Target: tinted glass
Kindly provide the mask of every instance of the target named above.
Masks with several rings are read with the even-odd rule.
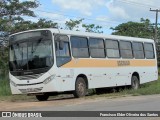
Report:
[[[103,39],[91,38],[89,40],[89,47],[92,48],[104,48],[104,44]]]
[[[107,49],[107,57],[116,58],[120,57],[119,50],[113,49]]]
[[[92,57],[97,58],[104,58],[105,56],[105,54],[104,49],[97,49],[91,48],[90,51]]]
[[[81,58],[79,57],[84,58],[90,57],[89,56],[88,41],[88,39],[84,37],[71,37],[70,41],[71,40],[72,53],[74,57]]]
[[[120,47],[121,57],[124,58],[133,58],[132,51],[131,42],[125,41],[120,41]]]
[[[134,56],[136,59],[143,59],[144,57],[143,43],[135,42],[132,43],[132,44]]]
[[[67,35],[56,35],[55,38],[55,42],[56,54],[56,58],[57,66],[59,67],[67,63],[71,60],[70,50],[69,43],[69,39]],[[60,46],[60,44],[62,44],[63,42],[63,46]]]
[[[134,50],[138,50],[143,51],[143,43],[134,42],[132,43],[133,49]]]
[[[104,46],[104,42],[103,39],[94,38],[90,38],[89,40],[89,44],[91,57],[98,58],[104,58],[105,56]]]
[[[153,44],[151,43],[144,43],[144,47],[145,53],[146,58],[151,59],[153,59],[155,57],[154,53]]]
[[[131,42],[124,41],[120,41],[120,49],[124,49],[122,50],[126,49],[131,50]]]
[[[135,58],[138,59],[143,59],[144,57],[144,52],[142,51],[133,51],[134,55]]]
[[[118,46],[118,41],[114,40],[106,40],[105,42],[106,48],[111,48],[116,49],[120,48]]]
[[[107,50],[106,48],[106,51],[107,57],[114,58],[119,58],[120,56],[119,52],[119,48],[118,41],[114,40],[106,40],[105,42]]]
[[[71,44],[72,48],[88,48],[88,43],[87,40],[88,42],[87,38],[81,37],[71,37]]]
[[[145,51],[155,51],[153,49],[153,45],[150,43],[145,43],[144,46]]]
[[[121,57],[124,58],[133,58],[132,53],[132,51],[130,50],[121,50]]]

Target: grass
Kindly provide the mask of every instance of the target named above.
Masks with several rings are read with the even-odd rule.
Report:
[[[105,90],[103,94],[97,95],[95,94],[95,90],[89,92],[90,95],[89,98],[91,97],[93,98],[98,96],[101,97],[109,97],[113,98],[121,96],[121,97],[124,96],[132,96],[147,95],[160,94],[160,78],[156,81],[151,82],[143,84],[142,84],[138,90],[134,90],[128,87],[122,87],[114,88],[111,90],[113,91],[108,93],[107,89],[106,92]]]
[[[156,81],[155,81],[141,85],[141,86],[138,90],[128,89],[130,90],[126,89],[123,90],[119,93],[123,94],[127,94],[138,95],[147,95],[156,94],[160,94],[160,78]]]
[[[10,96],[11,95],[10,84],[9,86],[9,81],[8,77],[2,77],[4,76],[0,77],[0,96]]]
[[[94,89],[93,90],[89,90],[89,96],[85,97],[88,98],[104,97],[108,97],[115,98],[121,96],[121,97],[126,96],[132,96],[145,95],[160,94],[160,76],[159,79],[156,81],[151,82],[143,84],[138,90],[135,90],[127,88],[122,88],[118,89],[118,92],[116,88],[112,89],[112,92],[105,91],[104,94],[97,95],[94,93],[96,93]],[[13,101],[11,102],[20,101],[34,101],[36,100],[34,96],[20,95],[12,95],[11,92],[9,84],[9,81],[7,77],[1,77],[0,80],[0,101]]]

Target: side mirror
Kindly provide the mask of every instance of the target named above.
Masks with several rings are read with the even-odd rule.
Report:
[[[64,42],[62,41],[60,41],[59,44],[59,49],[62,50],[63,50],[64,46]]]

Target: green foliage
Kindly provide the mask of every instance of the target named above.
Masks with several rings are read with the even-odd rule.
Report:
[[[8,77],[4,77],[0,76],[0,96],[7,96],[11,95],[10,84],[9,86],[9,81]]]
[[[104,32],[99,29],[102,29],[102,26],[98,26],[97,24],[97,26],[94,24],[87,24],[89,25],[85,24],[82,24],[82,23],[84,19],[74,20],[70,19],[70,21],[66,21],[65,26],[66,24],[66,29],[72,30],[75,29],[76,31],[80,31],[79,28],[82,27],[84,28],[86,32],[102,33]]]
[[[78,31],[79,31],[79,26],[82,22],[84,19],[74,20],[70,19],[70,21],[66,21],[65,26],[66,24],[66,29],[72,30],[75,29]]]
[[[85,25],[87,24],[82,24],[82,28],[83,26],[86,30],[86,32],[91,32],[98,33],[102,33],[104,32],[99,29],[102,29],[102,26],[97,25],[97,27],[95,24],[91,24]]]
[[[48,22],[46,19],[39,19],[39,21],[38,22],[24,21],[23,21],[16,23],[14,27],[13,28],[14,33],[22,31],[35,29],[44,28],[52,28],[57,26],[57,23],[53,23],[55,22],[49,20]]]
[[[156,94],[160,94],[160,79],[159,79],[156,81],[152,82],[143,84],[142,86],[141,84],[141,88],[137,90],[127,89],[121,91],[121,94],[125,94],[140,95],[149,95]]]
[[[110,28],[115,31],[111,34],[116,35],[129,36],[134,37],[149,38],[153,39],[154,37],[154,25],[152,24],[151,23],[149,19],[145,19],[141,18],[140,22],[132,22],[132,21],[125,23],[123,23],[119,25],[114,28]]]
[[[33,8],[37,8],[39,5],[38,1],[27,1],[21,2],[18,0],[3,0],[0,5],[0,13],[1,11],[0,18],[0,30],[2,31],[6,31],[12,33],[13,33],[14,29],[13,29],[16,24],[16,23],[24,21],[22,17],[20,16],[27,16],[34,17],[36,16],[32,10],[29,9]]]
[[[1,53],[0,58],[0,77],[3,77],[8,76],[8,48],[4,48],[4,53],[1,52],[0,55]],[[1,79],[0,78],[0,80],[1,80]]]

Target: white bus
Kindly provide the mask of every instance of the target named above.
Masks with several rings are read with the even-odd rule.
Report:
[[[12,94],[30,94],[35,95],[38,100],[42,101],[47,100],[49,96],[55,93],[69,92],[73,92],[75,97],[82,97],[86,95],[87,89],[102,88],[131,85],[133,89],[138,89],[139,85],[148,82],[153,81],[158,79],[157,61],[156,54],[156,50],[154,42],[152,39],[148,39],[129,37],[110,35],[106,35],[94,33],[81,32],[77,31],[72,31],[53,29],[39,29],[37,30],[33,30],[17,33],[10,36],[9,45],[9,75],[10,83]]]

